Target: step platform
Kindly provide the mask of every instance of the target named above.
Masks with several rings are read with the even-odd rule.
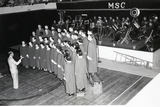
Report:
[[[100,79],[99,75],[95,73],[96,74],[93,74],[89,75],[89,80],[91,84],[93,89],[93,93],[96,94],[101,94],[103,92],[102,89],[102,85],[103,81]]]

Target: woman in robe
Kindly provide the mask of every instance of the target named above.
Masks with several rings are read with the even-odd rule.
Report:
[[[29,66],[33,69],[35,69],[36,64],[35,55],[35,49],[32,43],[33,42],[29,42],[28,52],[29,58]]]
[[[64,79],[62,77],[62,73],[61,64],[62,56],[61,49],[62,51],[61,47],[58,51],[57,61],[57,65],[58,75],[57,75],[60,80]]]
[[[20,47],[20,54],[23,58],[22,62],[22,66],[25,66],[23,67],[28,68],[29,66],[29,60],[28,56],[29,58],[28,53],[28,47],[25,42],[26,41],[22,41],[22,45]]]
[[[51,64],[51,69],[52,73],[56,73],[54,72],[55,64],[55,56],[54,58],[55,54],[55,50],[56,51],[54,43],[52,43],[50,44],[51,50],[50,56]]]
[[[65,62],[64,73],[64,79],[66,82],[65,86],[66,90],[66,93],[70,96],[75,94],[76,93],[76,89],[75,78],[74,70],[71,58],[72,57],[68,54],[65,58]]]
[[[35,46],[35,54],[36,66],[35,66],[39,71],[40,69],[40,49],[38,43],[36,43]]]
[[[77,53],[75,65],[75,70],[76,84],[78,92],[80,92],[87,88],[87,77],[86,72],[87,74],[87,68],[85,59],[80,48],[79,50],[78,48]]]
[[[40,43],[40,66],[41,70],[47,71],[46,66],[46,56],[45,53],[46,55],[44,43]]]
[[[95,47],[97,47],[94,40],[93,39],[92,35],[88,35],[88,40],[90,41],[88,45],[88,52],[87,56],[88,62],[88,72],[93,74],[97,72],[97,69],[98,62],[97,58],[98,60],[97,55],[97,48]]]
[[[51,49],[49,45],[50,44],[46,44],[46,55],[45,53],[46,57],[46,66],[47,70],[51,73],[52,72],[51,67]]]

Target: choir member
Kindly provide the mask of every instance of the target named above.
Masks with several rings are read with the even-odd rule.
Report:
[[[87,89],[87,77],[86,72],[87,74],[87,68],[85,58],[83,56],[81,49],[79,48],[76,53],[77,53],[75,65],[75,70],[76,84],[78,91],[79,92],[84,91],[82,90]]]
[[[31,41],[34,46],[37,42],[38,42],[36,37],[32,36],[31,39],[30,43]]]
[[[55,43],[52,43],[50,44],[51,50],[50,56],[51,54],[50,59],[51,57],[50,61],[51,59],[51,69],[52,73],[56,73],[54,71],[56,66],[55,63],[56,65],[55,61],[55,57],[53,56],[55,56],[56,48],[54,44]]]
[[[55,63],[54,72],[56,75],[58,74],[57,67],[58,66],[57,63],[58,49],[58,47],[55,47],[56,52],[55,50],[54,55],[54,59]]]
[[[40,48],[37,42],[35,45],[35,54],[36,66],[37,69],[40,70]]]
[[[44,43],[40,43],[40,66],[41,70],[47,71],[46,66],[46,56],[45,53],[46,55]]]
[[[56,44],[59,42],[57,41],[58,39],[58,34],[56,30],[52,28],[51,35],[54,39]]]
[[[38,29],[36,29],[36,35],[39,36],[43,36],[45,31],[44,30],[41,26],[42,25],[38,25]]]
[[[83,45],[83,41],[82,38],[78,38],[77,44],[78,42],[79,46],[79,47],[81,50],[84,58],[86,58],[86,56]]]
[[[43,42],[43,36],[39,36],[37,42],[38,44],[39,42],[39,44]]]
[[[55,42],[53,37],[51,35],[49,38],[49,44],[51,44]]]
[[[13,81],[13,87],[14,89],[18,89],[18,85],[19,87],[18,82],[18,72],[17,65],[19,65],[20,64],[23,57],[21,55],[21,58],[16,62],[13,58],[14,54],[11,50],[8,54],[9,54],[8,61],[9,67]]]
[[[65,84],[66,92],[69,96],[74,95],[76,92],[76,88],[75,77],[74,68],[73,68],[71,56],[68,54],[67,56],[66,54],[65,60],[64,75]]]
[[[28,53],[28,47],[25,42],[26,41],[22,41],[22,45],[20,47],[20,56],[21,54],[23,58],[24,57],[22,61],[22,65],[26,68],[30,67],[29,66],[29,60],[28,56],[29,58]]]
[[[49,40],[48,37],[44,37],[43,40],[44,45],[46,46],[46,44],[49,44]]]
[[[68,39],[66,35],[65,31],[63,31],[61,32],[62,38],[62,42],[69,40]]]
[[[35,49],[32,43],[33,42],[29,42],[28,52],[29,58],[29,66],[33,69],[35,69],[36,64],[35,53]]]
[[[52,35],[51,31],[48,29],[48,26],[45,26],[45,28],[44,37],[48,37]]]
[[[36,34],[33,30],[32,32],[32,36],[30,37],[30,41],[32,41],[32,39],[34,36],[36,40]]]
[[[81,34],[82,37],[84,50],[85,55],[87,56],[87,55],[88,51],[87,53],[88,49],[88,44],[89,42],[86,35],[84,31],[82,31],[82,36]]]
[[[52,73],[51,66],[51,49],[49,45],[50,44],[46,44],[46,55],[45,53],[46,57],[46,67],[49,72]]]
[[[93,39],[94,38],[93,35],[88,35],[89,44],[88,45],[88,52],[87,56],[88,62],[88,72],[92,74],[96,73],[97,71],[97,63],[98,65],[97,56],[97,48],[95,47],[97,47]]]
[[[63,76],[61,64],[62,62],[61,63],[62,59],[62,54],[61,50],[63,49],[59,48],[60,49],[56,52],[58,52],[57,59],[57,67],[58,73],[57,77],[61,80],[63,79],[63,77],[62,74]]]

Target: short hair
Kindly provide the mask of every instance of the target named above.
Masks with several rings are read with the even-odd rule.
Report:
[[[9,55],[13,54],[13,52],[11,51],[9,51],[8,54]]]

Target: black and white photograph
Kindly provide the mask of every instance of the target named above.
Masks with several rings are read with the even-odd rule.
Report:
[[[160,107],[160,47],[160,0],[0,0],[0,106],[107,106],[105,107],[112,106],[142,107],[146,106],[153,107]]]

